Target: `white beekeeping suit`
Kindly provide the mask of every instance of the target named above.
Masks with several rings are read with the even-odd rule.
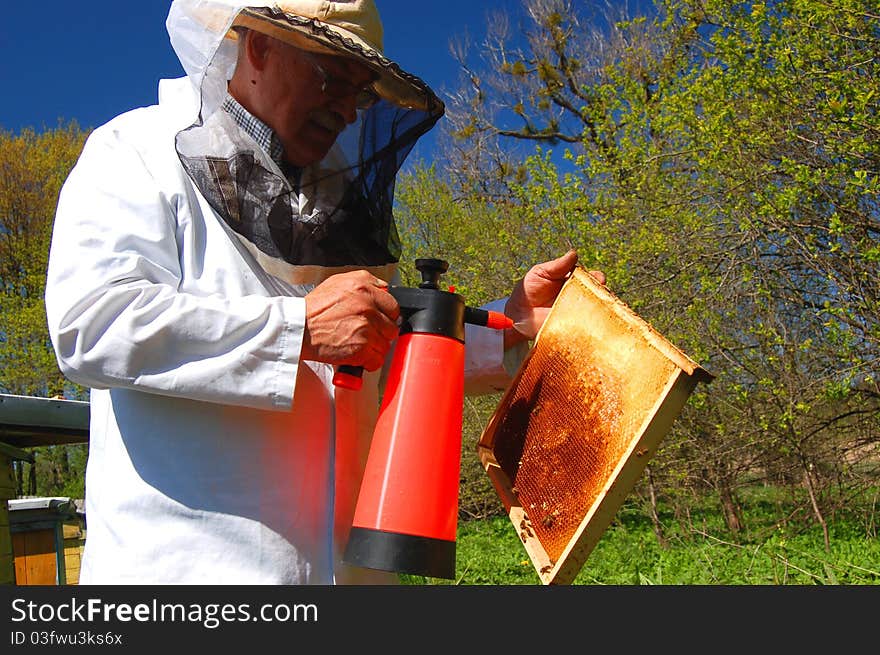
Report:
[[[366,373],[361,391],[336,390],[331,366],[299,359],[305,324],[305,294],[333,273],[364,267],[386,281],[395,280],[399,247],[391,213],[393,177],[415,140],[440,118],[444,107],[425,84],[381,56],[381,27],[371,2],[327,3],[304,0],[250,3],[251,10],[229,0],[174,0],[166,26],[188,77],[159,82],[159,104],[125,113],[94,131],[61,193],[51,249],[46,299],[50,333],[61,369],[71,380],[91,388],[91,433],[86,482],[87,537],[80,583],[322,584],[392,581],[391,574],[349,567],[341,561],[378,406],[378,372]],[[381,73],[374,89],[382,99],[349,127],[326,158],[291,181],[221,107],[236,60],[231,29],[235,23],[362,58]],[[500,333],[469,327],[467,368],[472,391],[489,391],[507,384]]]

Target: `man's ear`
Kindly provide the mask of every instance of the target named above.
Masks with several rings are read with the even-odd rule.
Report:
[[[259,71],[264,71],[271,46],[271,37],[255,30],[249,29],[244,36],[245,38],[244,48],[247,59],[253,69]]]

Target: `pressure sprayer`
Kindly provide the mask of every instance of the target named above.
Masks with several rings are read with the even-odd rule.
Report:
[[[448,270],[448,262],[438,259],[416,259],[416,266],[423,278],[418,288],[394,287],[388,289],[399,303],[402,321],[383,396],[356,508],[345,560],[351,564],[374,569],[452,579],[454,575],[464,381],[465,323],[499,329],[513,327],[512,321],[501,313],[468,307],[454,289],[439,290],[439,277]],[[342,387],[358,388],[362,370],[356,367],[340,368],[333,382]]]

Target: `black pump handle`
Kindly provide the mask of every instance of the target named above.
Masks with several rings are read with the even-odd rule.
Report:
[[[439,284],[440,276],[448,271],[449,265],[447,261],[441,259],[431,258],[420,258],[415,260],[415,265],[417,269],[421,274],[422,278],[419,288],[439,289]]]

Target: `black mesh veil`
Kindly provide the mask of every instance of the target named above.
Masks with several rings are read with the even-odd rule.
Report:
[[[210,204],[232,229],[250,241],[263,253],[295,265],[341,266],[354,265],[373,266],[397,262],[402,252],[393,217],[393,203],[396,175],[418,138],[430,129],[442,114],[398,107],[384,100],[367,110],[343,133],[327,157],[318,165],[304,169],[299,180],[288,180],[275,163],[259,151],[259,147],[221,110],[215,118],[178,135],[178,151],[184,167]],[[192,132],[207,131],[215,138],[224,130],[248,148],[226,153],[187,155],[187,145],[192,145]]]
[[[404,106],[384,98],[369,108],[358,111],[358,119],[344,130],[323,160],[298,171],[296,175],[286,174],[216,101],[207,100],[232,74],[211,63],[202,81],[202,109],[195,124],[177,134],[176,147],[182,164],[207,201],[231,228],[265,255],[295,266],[381,266],[398,261],[402,252],[392,212],[396,175],[418,139],[433,127],[444,113],[444,105],[423,81],[401,70],[396,64],[349,41],[334,44],[343,52],[358,54],[376,70],[390,71],[420,98],[417,106]],[[285,16],[302,29],[319,30],[314,21]],[[319,33],[325,40],[340,39],[332,33]]]

